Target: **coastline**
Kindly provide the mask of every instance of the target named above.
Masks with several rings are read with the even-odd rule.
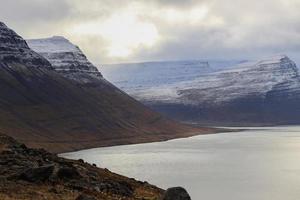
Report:
[[[203,128],[203,127],[201,128],[206,130],[201,130],[201,132],[186,132],[181,134],[167,135],[161,135],[161,137],[151,138],[152,137],[134,138],[133,137],[127,138],[120,138],[112,140],[100,141],[93,141],[96,143],[91,144],[92,148],[83,148],[75,149],[71,151],[57,152],[58,155],[84,150],[105,147],[110,147],[126,145],[144,144],[148,143],[163,142],[172,140],[177,139],[187,138],[195,136],[203,135],[216,134],[223,133],[238,132],[247,130],[245,129],[241,129],[221,128],[207,127]],[[100,144],[95,146],[94,145],[94,144]]]

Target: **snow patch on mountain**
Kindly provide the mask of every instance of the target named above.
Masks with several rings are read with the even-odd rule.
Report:
[[[60,36],[54,36],[50,38],[39,39],[35,39],[27,40],[29,46],[35,51],[47,59],[51,63],[55,70],[61,73],[66,77],[81,82],[86,83],[90,82],[91,77],[98,79],[102,79],[102,75],[94,65],[90,62],[79,48],[79,47],[73,44],[65,38]]]
[[[7,63],[18,62],[26,64],[27,67],[33,67],[37,68],[41,67],[46,68],[52,68],[51,65],[48,61],[38,54],[30,49],[27,44],[25,40],[15,33],[14,31],[7,27],[4,23],[0,22],[0,60],[3,62]]]
[[[227,67],[240,62],[238,61],[207,60],[188,60],[184,61],[167,61],[155,62],[133,63],[112,64],[102,65],[101,67],[101,71],[106,78],[114,84],[123,90],[131,94],[138,92],[148,95],[142,91],[146,90],[151,89],[152,92],[156,92],[150,88],[156,88],[162,86],[170,85],[186,81],[192,80],[207,73],[217,71],[221,68]],[[168,88],[164,90],[164,94],[168,93],[170,95],[172,94],[177,96],[177,93],[171,92]],[[166,87],[160,88],[162,89]]]
[[[138,89],[138,87],[132,88],[122,88],[137,99],[149,104],[176,104],[209,106],[229,102],[235,99],[253,97],[266,98],[267,94],[279,86],[281,90],[299,90],[300,87],[299,80],[298,70],[295,63],[286,56],[281,55],[254,62],[248,62],[236,65],[227,69],[213,72],[196,74],[191,80],[178,81],[173,83],[154,85],[147,88]]]
[[[80,51],[79,48],[71,43],[65,38],[61,36],[53,36],[53,37],[42,39],[35,39],[27,40],[30,46],[32,46],[37,52],[52,53],[71,52],[75,52]]]

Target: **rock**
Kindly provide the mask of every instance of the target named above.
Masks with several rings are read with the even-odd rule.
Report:
[[[57,177],[61,179],[77,179],[81,177],[81,176],[75,167],[62,167],[58,169],[57,173]]]
[[[45,166],[37,167],[33,168],[29,168],[22,172],[18,177],[19,179],[31,182],[37,182],[49,180],[49,179],[52,174],[54,170],[54,165],[49,165]]]
[[[126,183],[128,182],[123,181],[117,182],[119,181],[105,181],[103,182],[102,182],[96,187],[95,188],[96,191],[101,192],[107,192],[115,194],[129,197],[133,195],[134,191],[130,184]]]
[[[181,187],[175,187],[171,188],[167,189],[167,190],[164,195],[162,199],[160,200],[191,200],[191,198],[185,189]]]
[[[56,188],[50,188],[48,191],[52,193],[58,194],[59,193]]]
[[[75,200],[97,200],[93,197],[89,196],[85,194],[82,194],[78,196]]]

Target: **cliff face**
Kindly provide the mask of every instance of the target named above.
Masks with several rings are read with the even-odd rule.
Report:
[[[75,61],[65,58],[65,52],[61,55],[65,60],[58,63],[65,63],[65,69],[70,69],[76,64],[71,73],[57,70],[58,65],[53,66],[46,59],[42,57],[29,48],[24,40],[14,32],[2,24],[0,34],[0,38],[6,38],[7,43],[0,44],[5,47],[0,49],[0,131],[32,147],[42,147],[54,152],[62,152],[94,147],[123,144],[164,140],[181,136],[186,136],[211,130],[191,128],[167,119],[147,108],[102,78],[97,70],[87,61],[83,59],[83,55],[76,57]]]
[[[244,125],[293,124],[299,124],[300,108],[298,102],[300,98],[300,80],[297,67],[287,56],[280,55],[255,62],[247,62],[224,69],[213,72],[203,73],[199,73],[189,80],[179,81],[169,84],[159,84],[155,86],[149,87],[141,91],[134,91],[127,88],[126,91],[137,99],[156,110],[176,119],[214,125]]]

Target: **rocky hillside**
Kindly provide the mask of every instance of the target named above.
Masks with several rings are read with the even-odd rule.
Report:
[[[94,165],[90,165],[82,160],[70,160],[58,157],[43,150],[39,150],[28,148],[23,144],[19,143],[13,139],[4,135],[0,134],[0,199],[7,200],[30,200],[34,199],[37,200],[47,199],[56,200],[95,200],[99,199],[115,200],[122,199],[126,200],[159,199],[163,199],[167,200],[170,198],[163,198],[173,194],[169,192],[165,194],[163,190],[145,182],[138,181],[113,173],[106,169],[98,168]],[[173,198],[179,198],[178,191]],[[191,198],[180,198],[183,200]]]
[[[58,65],[51,65],[52,59],[47,60],[29,48],[23,39],[1,22],[0,31],[1,44],[0,53],[0,132],[7,134],[31,147],[42,147],[53,152],[63,152],[86,148],[122,144],[156,141],[186,136],[213,131],[209,129],[197,129],[186,126],[167,119],[147,108],[102,78],[100,74],[85,58],[76,47],[77,57],[72,56],[68,61],[63,52],[61,56],[61,63],[66,66],[64,69],[71,69],[71,79],[68,74],[70,70],[66,72],[57,71]]]
[[[214,125],[260,125],[283,124],[300,124],[300,107],[299,103],[300,97],[300,79],[297,67],[287,56],[281,55],[254,62],[247,62],[222,70],[206,73],[200,73],[189,80],[179,81],[172,84],[161,84],[138,91],[125,90],[137,99],[150,106],[154,109],[176,119]]]

